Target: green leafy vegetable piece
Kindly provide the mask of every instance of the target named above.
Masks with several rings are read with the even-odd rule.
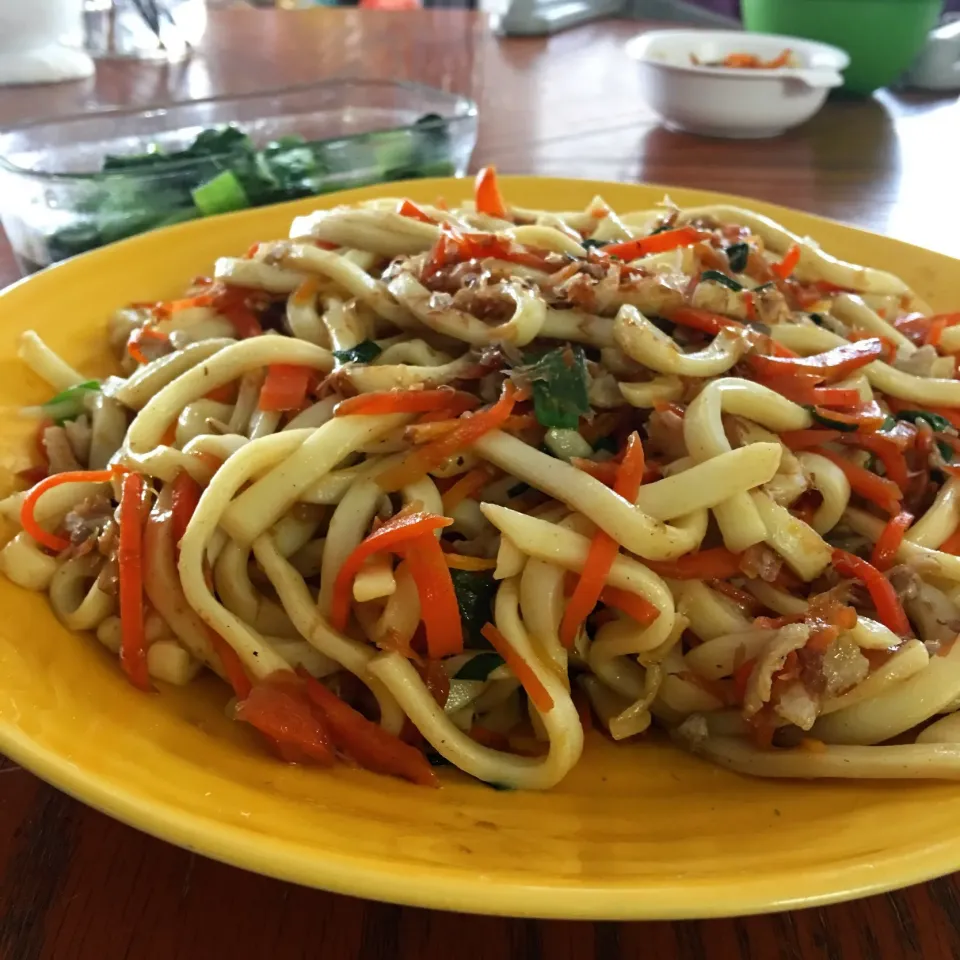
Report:
[[[334,358],[341,363],[355,362],[358,363],[369,363],[377,357],[382,351],[378,344],[372,340],[366,340],[353,347],[345,350],[333,351]]]
[[[581,246],[587,249],[592,249],[590,248],[598,249],[607,245],[609,241],[604,241],[591,238],[586,238],[581,241]]]
[[[482,636],[481,631],[484,625],[492,620],[492,605],[498,585],[489,571],[470,571],[451,569],[450,572],[457,598],[467,647],[475,649],[490,649],[489,642]]]
[[[700,281],[713,281],[735,292],[739,292],[744,289],[743,285],[734,279],[719,271],[713,270],[706,270],[701,273]]]
[[[208,216],[244,209],[250,206],[250,201],[242,185],[233,172],[229,170],[225,170],[212,179],[202,184],[191,192],[195,205],[203,215]]]
[[[754,288],[752,292],[755,293],[759,293],[769,289],[773,289],[776,285],[774,281],[769,281]]]
[[[726,248],[726,253],[730,264],[730,268],[736,273],[742,273],[746,268],[750,250],[749,244],[739,242]]]
[[[597,439],[593,445],[594,451],[596,452],[605,451],[616,454],[618,450],[617,441],[611,436],[605,436]]]
[[[465,663],[455,675],[455,679],[485,681],[491,673],[505,662],[499,654],[494,652],[484,652],[473,657]]]
[[[808,315],[812,322],[819,327],[823,327],[825,324],[825,319],[821,314],[817,313],[810,313]]]
[[[904,420],[915,423],[919,420],[924,421],[936,432],[943,432],[951,427],[950,421],[941,416],[927,411],[915,410],[907,410],[896,413],[896,419],[900,420]]]
[[[535,415],[540,425],[549,428],[577,429],[580,416],[590,413],[585,355],[582,348],[565,346],[554,349],[528,365],[525,370],[532,383]]]
[[[675,228],[673,224],[669,223],[662,223],[650,232],[650,236],[665,232],[671,230]]]
[[[45,418],[53,421],[58,425],[78,417],[86,411],[85,398],[93,393],[99,392],[101,386],[99,381],[91,380],[76,385],[56,395],[42,405],[41,409]]]

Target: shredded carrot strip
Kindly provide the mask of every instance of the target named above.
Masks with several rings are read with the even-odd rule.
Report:
[[[477,175],[475,182],[475,200],[476,208],[479,213],[503,219],[507,218],[507,209],[499,188],[495,166],[490,165],[481,169]]]
[[[333,740],[351,757],[365,769],[401,777],[419,785],[438,787],[438,778],[423,753],[369,720],[338,697],[300,667],[298,672],[305,682],[308,697],[323,716]]]
[[[600,602],[623,612],[643,626],[649,625],[659,617],[661,611],[645,598],[633,592],[610,586],[605,586],[601,592],[599,598]]]
[[[35,485],[27,494],[21,507],[20,518],[21,525],[26,533],[39,544],[55,552],[60,552],[70,546],[70,540],[44,530],[35,519],[34,512],[37,502],[44,493],[64,483],[79,482],[108,482],[116,475],[116,470],[103,470],[101,471],[69,471],[48,476]]]
[[[122,638],[120,656],[121,667],[134,685],[147,692],[152,689],[147,666],[147,648],[144,625],[142,553],[142,535],[143,523],[142,508],[145,485],[143,477],[135,473],[128,473],[123,477],[119,510],[119,545],[118,549],[119,599]]]
[[[902,511],[890,519],[875,544],[871,559],[872,564],[879,570],[884,571],[890,568],[893,564],[896,554],[900,548],[907,530],[914,520],[912,513]]]
[[[771,264],[770,268],[773,273],[782,280],[789,278],[799,263],[801,255],[800,245],[794,244],[787,252],[782,260],[778,263]]]
[[[520,682],[534,706],[542,713],[547,713],[554,708],[554,702],[549,692],[529,664],[520,656],[502,633],[491,623],[486,623],[480,632],[499,654]]]
[[[348,622],[353,582],[366,560],[375,554],[387,550],[393,551],[426,533],[433,537],[433,531],[450,525],[452,520],[423,512],[405,510],[397,514],[364,539],[348,556],[342,565],[335,580],[333,601],[331,607],[331,622],[335,629],[343,632]]]
[[[592,540],[587,558],[573,594],[567,602],[559,633],[561,643],[568,648],[572,648],[578,630],[599,601],[612,565],[619,551],[619,544],[603,530],[597,530]],[[643,478],[645,457],[639,435],[635,432],[629,436],[623,460],[618,467],[614,487],[615,492],[631,503],[635,501]]]
[[[239,656],[230,644],[211,628],[207,627],[207,633],[215,652],[221,661],[229,682],[239,700],[247,699],[252,688],[252,683],[247,675]]]
[[[473,395],[453,390],[447,386],[435,389],[413,390],[396,390],[367,393],[341,401],[334,410],[335,416],[361,415],[377,415],[399,413],[417,413],[441,410],[455,411],[461,413],[475,408],[479,402]]]
[[[514,405],[526,395],[508,379],[504,384],[500,399],[492,406],[466,414],[460,418],[458,428],[428,444],[416,448],[400,463],[383,471],[376,479],[379,486],[386,492],[396,491],[426,475],[431,469],[462,449],[466,449],[488,432],[500,428],[512,413]]]
[[[477,493],[490,483],[496,473],[494,468],[486,464],[481,464],[464,474],[448,489],[442,494],[442,503],[445,516],[450,516],[454,510],[461,502]]]

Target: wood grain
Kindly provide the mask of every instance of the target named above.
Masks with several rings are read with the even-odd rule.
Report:
[[[661,130],[640,99],[637,72],[621,48],[644,25],[612,20],[544,40],[495,40],[478,17],[464,12],[370,13],[354,10],[319,10],[299,14],[233,9],[216,15],[199,55],[182,66],[104,63],[90,82],[4,91],[0,99],[0,124],[101,108],[240,92],[346,74],[414,79],[476,97],[482,110],[476,163],[496,162],[504,172],[652,181],[742,193],[833,217],[960,256],[953,174],[960,138],[956,99],[882,93],[874,101],[832,101],[810,124],[777,140],[762,142],[714,141]],[[731,957],[790,960],[933,960],[960,956],[960,888],[955,877],[846,905],[737,920],[636,924],[517,921],[409,909],[324,894],[239,871],[152,839],[76,802],[0,758],[0,960],[246,960],[430,960],[517,957],[526,960],[727,960]],[[17,278],[9,250],[0,240],[0,285]]]

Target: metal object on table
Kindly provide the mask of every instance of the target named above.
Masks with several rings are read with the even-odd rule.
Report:
[[[206,29],[207,14],[205,0],[85,0],[84,7],[85,48],[96,58],[121,58],[175,61],[187,58]]]
[[[741,25],[734,19],[694,5],[686,0],[504,0],[494,0],[498,9],[490,12],[492,23],[497,32],[507,36],[538,35],[550,34],[583,23],[617,15],[647,20],[661,20],[738,29]],[[481,8],[486,8],[485,0],[480,0]]]

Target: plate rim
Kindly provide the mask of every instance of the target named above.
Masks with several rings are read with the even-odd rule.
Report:
[[[73,763],[67,755],[38,743],[4,718],[0,718],[0,750],[20,766],[81,802],[129,826],[170,843],[242,869],[334,893],[423,908],[509,917],[598,920],[688,920],[750,915],[826,905],[880,893],[931,880],[960,868],[960,834],[900,848],[895,853],[839,863],[828,860],[815,868],[803,867],[772,892],[769,878],[740,877],[734,885],[727,874],[691,881],[669,876],[661,883],[624,879],[585,884],[557,877],[544,883],[487,879],[439,864],[419,865],[416,884],[402,864],[384,864],[369,856],[348,856],[312,851],[294,842],[229,824],[113,784],[111,778]],[[738,195],[656,183],[629,183],[565,177],[501,176],[503,186],[520,188],[532,182],[558,188],[572,182],[603,192],[604,188],[638,188],[695,196],[695,202],[741,204],[771,216],[839,226],[919,251],[923,256],[958,263],[955,258],[842,221]],[[100,259],[109,261],[118,249],[130,250],[205,229],[205,219],[139,235],[54,265],[0,290],[0,314],[28,284],[68,275]],[[471,181],[465,178],[438,178],[377,185],[223,215],[217,219],[253,217],[267,209],[300,208],[312,200],[321,208],[412,188],[462,193]]]

